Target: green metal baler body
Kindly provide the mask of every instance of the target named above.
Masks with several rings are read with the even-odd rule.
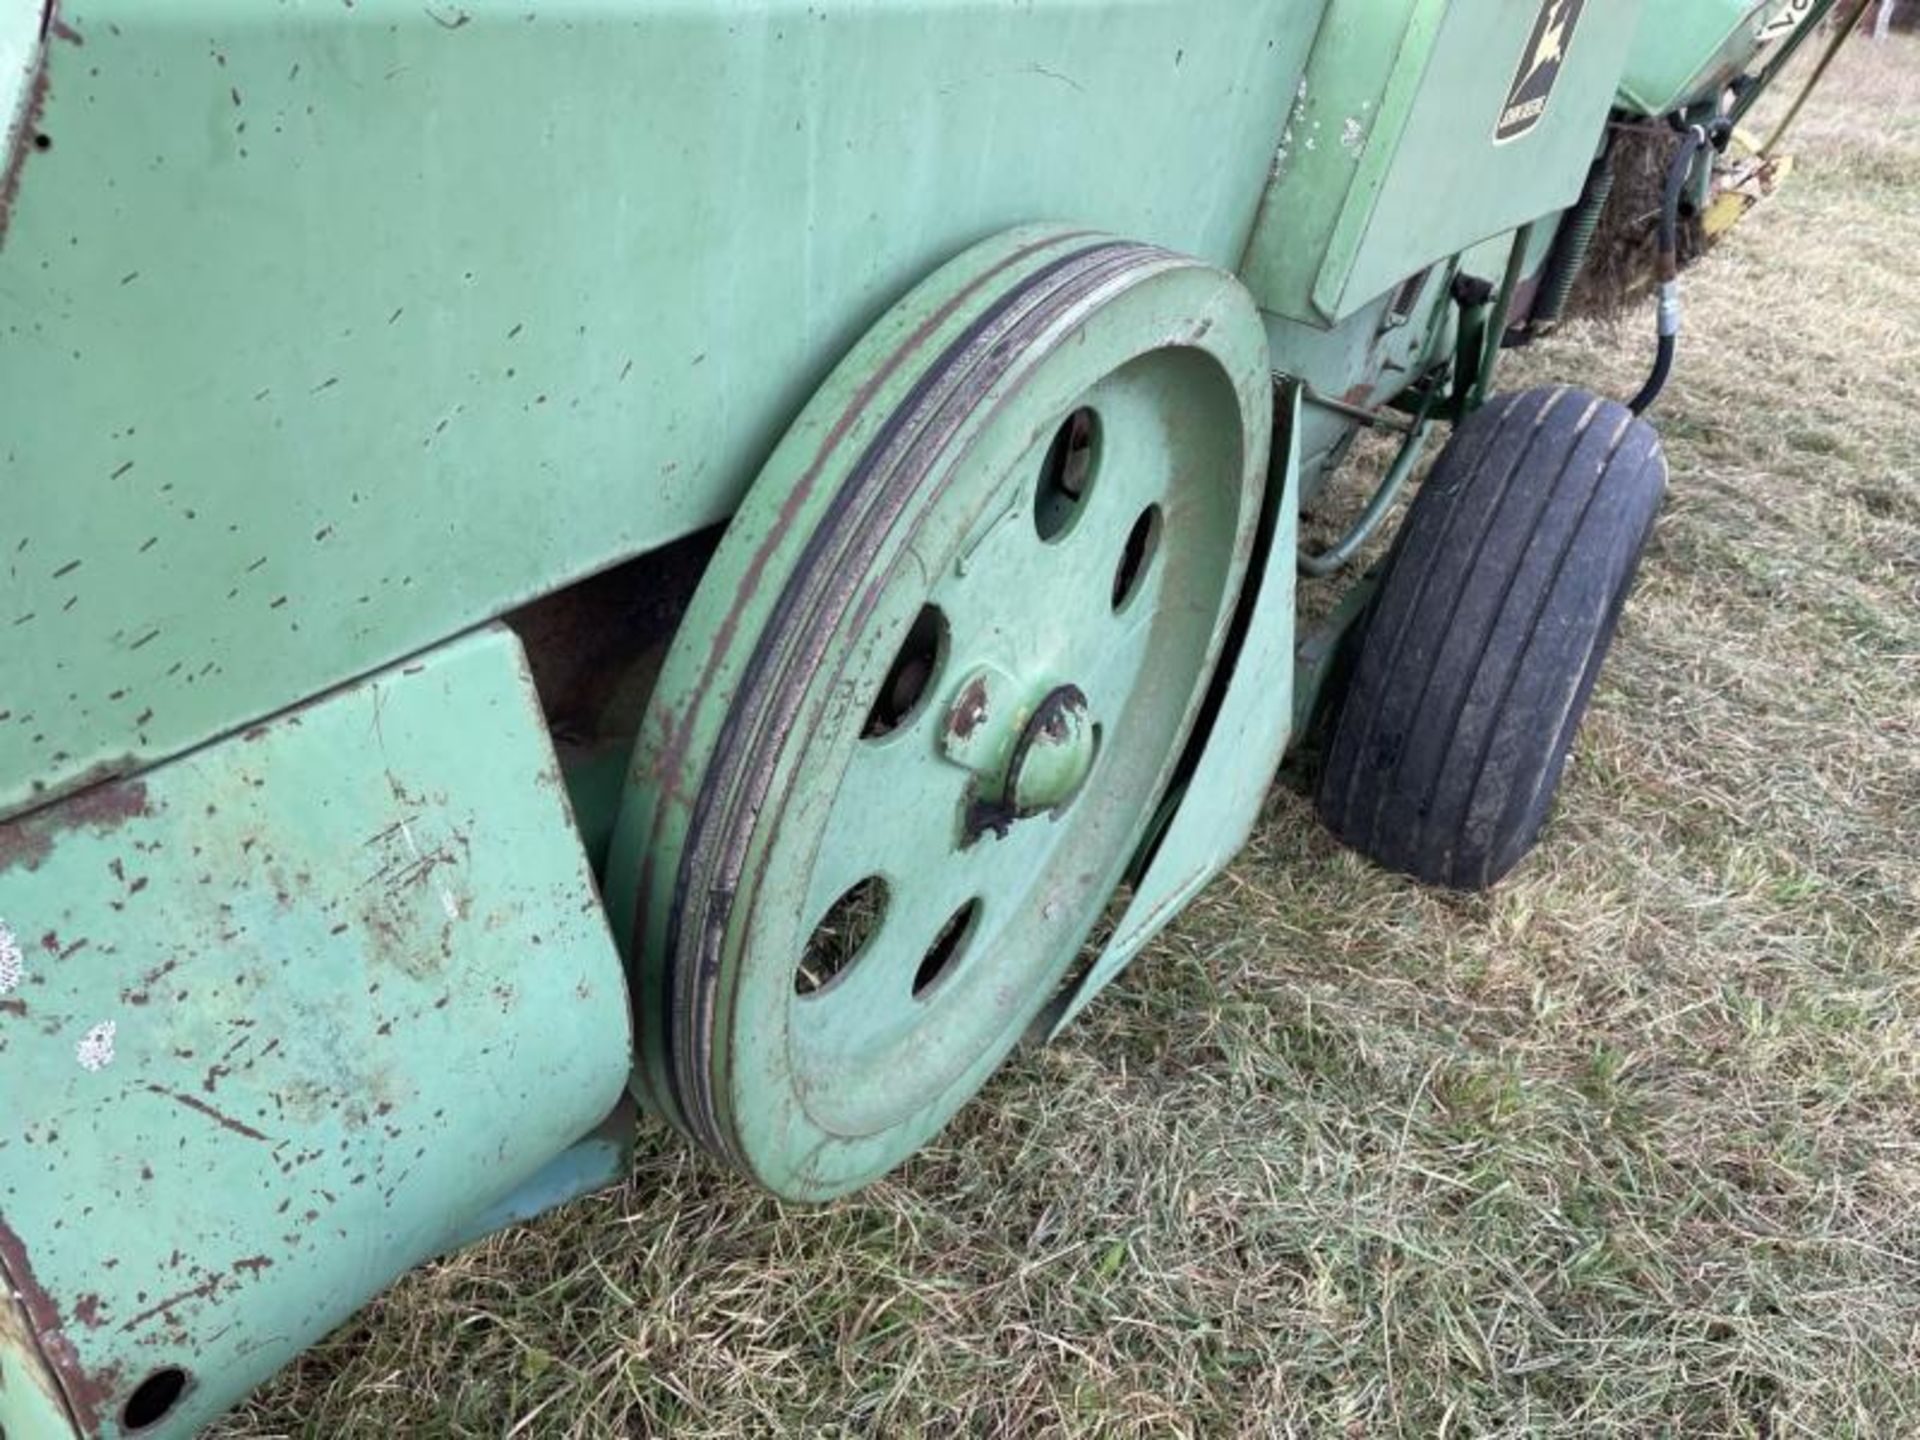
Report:
[[[283,7],[233,0],[190,7],[108,2],[64,5],[36,128],[52,146],[26,155],[0,265],[9,310],[0,367],[10,417],[4,483],[14,502],[7,624],[11,719],[0,723],[0,812],[172,754],[728,515],[785,423],[864,327],[919,277],[972,240],[1035,217],[1068,217],[1232,266],[1244,244],[1313,25],[1290,0],[1160,0],[1128,5],[1120,27],[1106,5],[589,3],[554,8],[389,1]]]
[[[1651,118],[1666,115],[1710,98],[1744,70],[1760,45],[1785,38],[1793,26],[1806,20],[1813,0],[1701,0],[1683,6],[1650,6],[1645,9],[1620,87],[1621,107]]]
[[[565,4],[72,0],[0,27],[0,1105],[0,1420],[10,1436],[122,1433],[129,1390],[153,1367],[179,1366],[189,1388],[158,1434],[190,1431],[413,1262],[620,1173],[630,1024],[618,957],[593,892],[594,836],[567,804],[520,641],[495,619],[728,518],[779,433],[840,356],[888,305],[949,255],[1015,224],[1054,217],[1169,247],[1239,273],[1266,313],[1274,371],[1317,393],[1381,405],[1433,368],[1453,346],[1452,277],[1500,274],[1515,231],[1573,205],[1631,47],[1639,6],[1587,0],[1546,110],[1518,135],[1496,136],[1543,13],[1541,1],[999,0],[569,0]],[[1073,1008],[1121,967],[1242,842],[1292,728],[1293,512],[1353,425],[1293,393],[1276,467],[1277,542],[1252,595],[1253,634],[1131,917]],[[1523,252],[1531,276],[1553,240],[1546,224]]]

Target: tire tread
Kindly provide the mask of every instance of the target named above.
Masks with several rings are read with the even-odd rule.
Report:
[[[1666,474],[1656,435],[1622,406],[1576,389],[1557,386],[1501,397],[1461,424],[1414,503],[1391,554],[1330,747],[1317,798],[1322,819],[1340,839],[1387,867],[1451,889],[1484,889],[1512,868],[1536,840],[1663,496]]]

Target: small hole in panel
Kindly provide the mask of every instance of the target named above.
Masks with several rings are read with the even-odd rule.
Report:
[[[171,1413],[186,1391],[188,1375],[182,1368],[169,1366],[149,1374],[135,1389],[125,1404],[121,1417],[123,1428],[130,1432],[135,1432],[157,1425]]]

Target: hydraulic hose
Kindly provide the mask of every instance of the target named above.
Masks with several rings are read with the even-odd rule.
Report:
[[[1679,272],[1679,212],[1686,186],[1698,157],[1712,141],[1705,127],[1693,125],[1687,131],[1670,164],[1666,180],[1658,232],[1659,297],[1657,315],[1658,346],[1654,367],[1645,384],[1628,406],[1635,415],[1641,414],[1657,400],[1671,375],[1675,359],[1682,312]]]
[[[1655,363],[1643,387],[1629,403],[1629,408],[1634,415],[1641,415],[1658,399],[1671,375],[1677,350],[1678,304],[1676,299],[1674,306],[1674,329],[1670,332],[1663,328],[1658,337]],[[1665,325],[1666,302],[1664,296],[1661,303],[1662,315],[1661,325]]]

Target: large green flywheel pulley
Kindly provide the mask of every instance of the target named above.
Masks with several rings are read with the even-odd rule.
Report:
[[[1224,641],[1256,528],[1272,422],[1267,344],[1254,305],[1235,280],[1194,260],[1100,235],[1051,227],[1020,230],[970,250],[910,295],[842,363],[783,440],[730,526],[670,654],[642,731],[607,873],[608,900],[636,977],[642,1097],[705,1146],[784,1197],[826,1199],[879,1177],[928,1140],[985,1081],[1058,987],[1132,857],[1176,766]]]

